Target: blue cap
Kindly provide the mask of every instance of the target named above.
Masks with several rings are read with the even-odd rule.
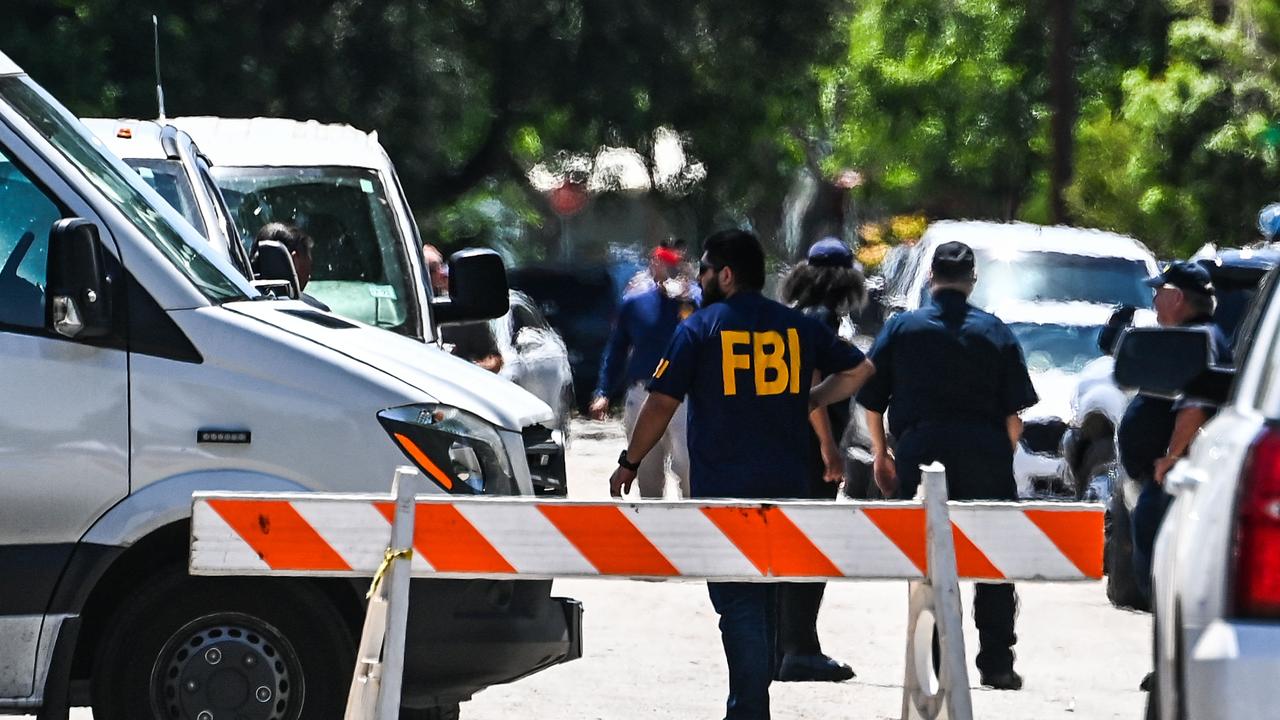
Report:
[[[1258,218],[1258,229],[1267,241],[1275,241],[1280,233],[1280,203],[1271,203],[1263,208],[1260,212]]]
[[[850,248],[840,239],[833,237],[827,237],[814,243],[808,250],[807,260],[810,265],[821,267],[833,267],[852,268],[854,256]]]
[[[1146,284],[1151,287],[1157,288],[1167,284],[1181,290],[1213,295],[1215,291],[1209,272],[1199,263],[1188,261],[1173,262],[1166,267],[1162,273],[1147,280]]]

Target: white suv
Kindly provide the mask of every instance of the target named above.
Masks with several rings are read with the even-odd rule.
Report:
[[[1127,332],[1116,357],[1116,381],[1148,394],[1171,396],[1182,393],[1224,403],[1214,418],[1202,429],[1185,458],[1169,474],[1165,487],[1175,498],[1165,518],[1155,547],[1153,567],[1153,601],[1157,687],[1148,716],[1166,719],[1275,716],[1274,681],[1280,674],[1280,425],[1280,303],[1276,299],[1276,272],[1271,272],[1260,288],[1256,305],[1242,325],[1237,346],[1238,370],[1208,367],[1208,342],[1203,331],[1188,329],[1148,329]]]

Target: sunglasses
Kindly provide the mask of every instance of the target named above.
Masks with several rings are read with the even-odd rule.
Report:
[[[698,268],[698,277],[702,276],[709,271],[713,271],[717,272],[724,266],[718,266],[700,260]]]

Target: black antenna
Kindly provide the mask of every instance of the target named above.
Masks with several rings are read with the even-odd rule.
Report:
[[[152,18],[153,22],[154,53],[155,63],[156,87],[159,114],[158,119],[162,121],[166,119],[164,94],[162,85],[161,74],[158,28],[158,21],[157,16],[153,14]]]

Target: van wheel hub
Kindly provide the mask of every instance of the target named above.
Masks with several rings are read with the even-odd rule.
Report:
[[[185,720],[286,720],[297,717],[302,696],[300,664],[294,649],[274,628],[254,617],[238,614],[220,614],[197,619],[174,634],[159,654],[152,675],[152,685],[158,717]]]

